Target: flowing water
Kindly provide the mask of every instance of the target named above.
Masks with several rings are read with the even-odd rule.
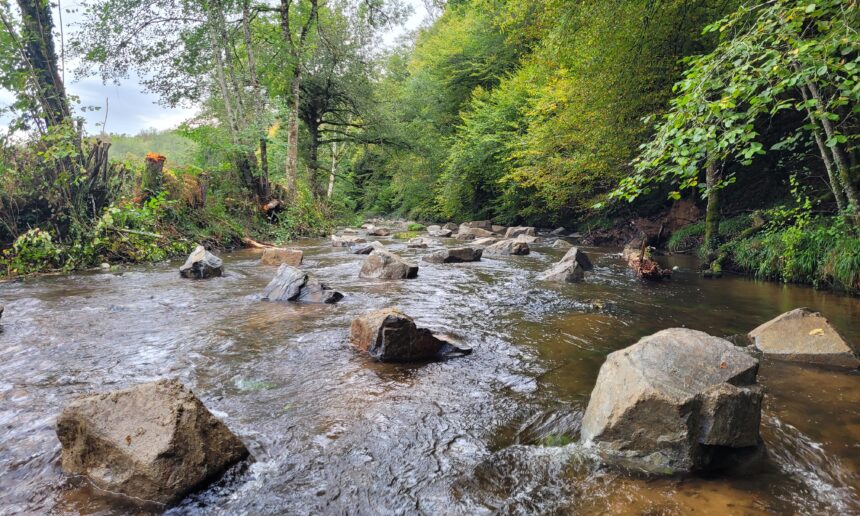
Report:
[[[735,277],[703,281],[688,257],[669,258],[668,264],[681,267],[670,282],[644,283],[635,279],[615,250],[586,248],[596,266],[584,284],[542,285],[534,277],[564,253],[542,246],[529,256],[452,265],[422,263],[418,279],[386,282],[358,279],[361,258],[316,239],[298,243],[305,251],[304,265],[347,296],[338,305],[302,305],[261,302],[258,296],[276,269],[258,265],[258,255],[248,250],[225,255],[225,277],[201,281],[180,280],[177,261],[116,271],[40,277],[0,285],[0,302],[6,305],[0,336],[0,513],[59,513],[108,514],[138,511],[138,507],[95,491],[82,479],[62,476],[54,422],[63,404],[79,394],[120,388],[164,377],[180,378],[247,444],[255,460],[232,470],[220,481],[169,510],[178,514],[389,513],[716,514],[860,514],[860,374],[764,361],[759,378],[766,388],[762,432],[770,453],[761,468],[743,475],[641,480],[600,466],[576,444],[583,412],[604,356],[658,330],[682,325],[720,336],[736,336],[785,311],[804,305],[824,313],[849,341],[860,342],[860,299]],[[450,334],[475,348],[471,356],[418,365],[378,364],[353,351],[346,342],[351,319],[369,310],[397,305],[423,326]],[[416,259],[425,253],[384,239],[397,252]]]

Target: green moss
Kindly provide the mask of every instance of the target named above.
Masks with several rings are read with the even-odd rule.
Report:
[[[416,232],[423,231],[427,228],[425,226],[419,223],[412,223],[407,226],[407,230],[411,232]]]
[[[392,237],[396,239],[404,240],[408,240],[419,236],[421,234],[417,231],[409,231],[405,232],[401,232],[393,234]]]
[[[549,434],[545,436],[540,439],[540,445],[546,447],[558,447],[565,446],[573,442],[573,438],[567,434],[562,433],[560,434]]]

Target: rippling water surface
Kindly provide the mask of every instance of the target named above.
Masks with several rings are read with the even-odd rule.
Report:
[[[170,510],[177,513],[420,513],[443,514],[519,513],[685,514],[692,512],[729,514],[786,513],[831,514],[860,513],[860,375],[765,361],[759,376],[766,389],[762,431],[770,453],[765,465],[743,476],[651,480],[632,478],[598,466],[576,444],[583,412],[604,356],[660,329],[682,325],[726,337],[742,334],[779,313],[804,305],[823,312],[852,343],[860,341],[860,299],[732,277],[714,281],[699,279],[687,257],[670,258],[669,264],[682,267],[671,282],[653,284],[636,281],[614,249],[586,249],[597,267],[584,284],[546,285],[534,278],[564,252],[538,246],[530,256],[452,265],[422,263],[418,279],[387,282],[357,278],[362,258],[317,239],[297,243],[306,252],[303,266],[346,295],[338,305],[301,305],[261,302],[258,296],[276,269],[258,265],[259,256],[250,250],[225,255],[225,277],[202,281],[180,280],[175,262],[108,272],[42,277],[0,285],[0,302],[6,305],[0,331],[0,513],[109,513],[133,512],[134,507],[96,493],[84,480],[63,477],[53,422],[64,404],[78,394],[114,389],[164,377],[180,378],[247,444],[255,460],[230,472],[223,480]],[[397,305],[425,327],[450,334],[475,348],[471,356],[421,365],[377,364],[354,352],[346,342],[350,321],[367,310]],[[417,250],[383,239],[395,252],[416,259],[431,250]]]

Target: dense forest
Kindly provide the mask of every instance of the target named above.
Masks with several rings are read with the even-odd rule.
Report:
[[[732,270],[762,278],[856,291],[860,288],[860,152],[858,134],[860,83],[860,24],[856,0],[742,2],[731,0],[609,1],[587,0],[427,0],[428,21],[392,46],[381,44],[409,15],[409,6],[393,0],[205,0],[90,0],[73,27],[58,26],[56,6],[44,0],[21,0],[0,5],[0,86],[14,95],[14,102],[1,108],[8,123],[0,152],[0,241],[4,273],[13,275],[118,262],[159,260],[190,250],[194,243],[231,248],[247,237],[278,242],[330,232],[334,226],[370,216],[394,216],[425,223],[487,219],[503,225],[564,226],[594,244],[623,245],[625,239],[643,235],[657,249],[698,253],[708,273]],[[93,107],[78,104],[62,82],[90,76],[117,82],[139,74],[145,88],[167,106],[196,106],[199,113],[174,131],[129,137],[86,132],[80,114]],[[648,229],[679,202],[700,216],[670,231]]]

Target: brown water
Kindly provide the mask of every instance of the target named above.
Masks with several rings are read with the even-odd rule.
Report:
[[[170,512],[271,514],[290,513],[417,513],[450,514],[502,513],[717,514],[860,514],[860,375],[765,361],[759,379],[766,387],[762,432],[770,452],[765,465],[746,476],[650,480],[633,478],[601,467],[576,445],[581,418],[604,355],[635,342],[639,337],[667,327],[686,326],[722,336],[742,334],[777,314],[804,305],[823,312],[850,341],[860,342],[860,299],[732,277],[714,281],[700,279],[686,257],[669,260],[682,268],[671,282],[656,284],[638,282],[610,249],[587,249],[597,267],[584,284],[552,286],[535,283],[535,275],[563,253],[541,246],[531,256],[454,265],[422,264],[418,279],[388,282],[357,279],[361,258],[317,240],[299,243],[306,251],[304,266],[347,295],[339,305],[268,304],[257,297],[275,269],[258,265],[258,255],[248,251],[225,255],[226,277],[203,281],[180,280],[175,262],[122,271],[36,278],[0,285],[0,302],[6,305],[0,336],[0,513],[123,513],[135,507],[97,493],[82,480],[63,477],[53,422],[64,403],[78,394],[119,388],[164,377],[176,377],[194,389],[207,406],[246,442],[255,459],[205,491],[192,496]],[[421,365],[379,365],[354,352],[346,342],[350,320],[363,311],[397,305],[425,326],[452,334],[474,347],[472,356]],[[414,258],[427,252],[390,244],[398,252]]]

